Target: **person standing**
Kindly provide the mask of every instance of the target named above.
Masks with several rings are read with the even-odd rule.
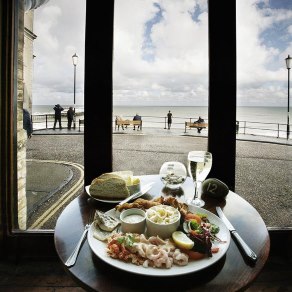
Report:
[[[74,112],[73,107],[69,107],[68,111],[67,112],[68,128],[70,131],[71,129],[72,124],[74,117]]]
[[[169,111],[167,114],[167,118],[168,130],[171,128],[172,120],[172,114],[170,110]]]
[[[23,129],[25,129],[27,133],[27,137],[30,139],[32,136],[33,129],[30,113],[27,111],[29,110],[23,109]]]
[[[137,121],[135,120],[140,121],[142,120],[140,115],[137,113],[136,114],[133,118],[133,121]],[[139,124],[137,127],[137,130],[141,129],[140,128]],[[135,124],[133,129],[134,131],[135,129]]]
[[[58,105],[54,105],[56,106],[53,108],[55,112],[55,118],[53,130],[54,128],[54,131],[56,127],[56,123],[59,122],[59,128],[62,129],[61,120],[61,112],[64,110],[63,107],[60,106],[60,104],[56,104]]]

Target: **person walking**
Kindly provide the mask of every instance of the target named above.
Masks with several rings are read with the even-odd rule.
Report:
[[[67,112],[68,128],[68,130],[71,130],[72,123],[74,118],[75,113],[74,112],[73,107],[69,107],[68,111]]]
[[[56,106],[53,108],[55,112],[55,118],[53,130],[54,128],[54,131],[56,127],[56,123],[59,122],[59,128],[62,129],[61,120],[61,112],[64,110],[63,107],[60,106],[60,104],[56,104],[58,105],[54,105]]]
[[[167,118],[168,130],[170,130],[172,122],[172,114],[170,110],[169,111],[167,114]]]
[[[33,129],[30,113],[27,111],[29,110],[23,109],[23,129],[25,129],[27,133],[27,137],[30,139],[32,136]]]

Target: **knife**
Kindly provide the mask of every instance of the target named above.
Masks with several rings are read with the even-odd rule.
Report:
[[[119,218],[119,212],[116,211],[116,208],[117,207],[131,200],[136,199],[140,197],[149,191],[155,183],[156,182],[151,182],[142,187],[140,191],[135,193],[132,195],[128,197],[122,201],[114,208],[111,209],[105,212],[106,215],[109,215],[114,217]]]
[[[246,243],[237,232],[236,230],[224,214],[221,208],[217,206],[216,209],[218,215],[224,223],[229,230],[231,234],[236,240],[241,248],[248,258],[252,260],[253,262],[257,261],[257,256]]]

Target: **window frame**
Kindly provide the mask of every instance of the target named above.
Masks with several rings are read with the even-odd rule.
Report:
[[[0,4],[1,32],[0,46],[1,66],[0,135],[1,180],[0,195],[1,202],[0,223],[0,240],[1,256],[10,255],[14,257],[21,256],[45,257],[56,256],[53,232],[39,231],[18,232],[12,233],[12,221],[15,214],[13,195],[17,190],[17,167],[16,163],[17,151],[15,144],[17,132],[15,126],[16,109],[14,101],[17,90],[17,78],[15,62],[16,50],[18,12],[20,0],[1,0]],[[114,0],[107,0],[99,3],[98,10],[94,1],[86,1],[86,29],[85,52],[85,98],[84,102],[85,114],[84,150],[85,186],[98,174],[112,170],[112,75]],[[211,175],[223,180],[233,190],[235,181],[236,107],[236,15],[235,0],[227,1],[209,0],[209,114],[209,129],[208,150],[212,152],[214,157],[214,164]],[[98,18],[97,14],[103,14],[102,20]],[[227,80],[223,80],[223,76],[227,76]],[[103,99],[103,107],[99,100]]]

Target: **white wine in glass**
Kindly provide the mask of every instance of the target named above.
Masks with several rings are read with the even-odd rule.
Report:
[[[189,203],[196,206],[200,207],[204,206],[205,202],[201,199],[200,195],[201,187],[201,183],[205,180],[209,173],[211,169],[212,165],[212,155],[210,152],[204,151],[190,151],[188,154],[188,170],[189,174],[193,181],[194,182],[195,190],[194,198]]]

